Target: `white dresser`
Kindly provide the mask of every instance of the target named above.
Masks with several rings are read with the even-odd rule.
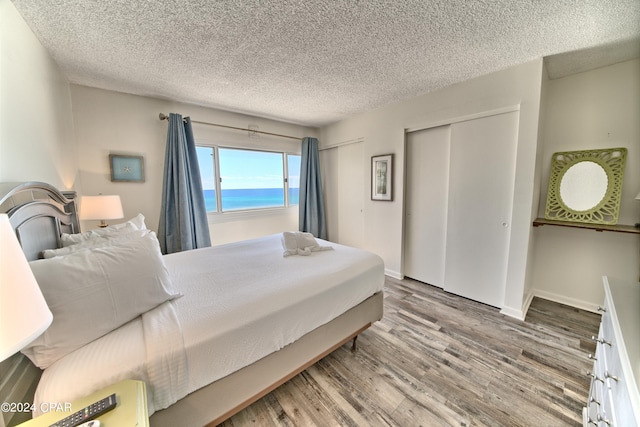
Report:
[[[589,395],[589,400],[583,412],[584,426],[599,426],[636,427],[640,426],[640,391],[638,387],[640,383],[640,283],[620,280],[605,276],[603,279],[605,292],[604,306],[599,308],[602,314],[602,319],[597,340],[597,349],[595,355],[593,370],[588,373],[592,378]]]

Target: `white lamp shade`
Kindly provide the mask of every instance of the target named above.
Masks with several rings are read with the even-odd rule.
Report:
[[[640,191],[636,196],[635,198],[636,200],[640,200]]]
[[[79,215],[81,220],[106,220],[123,218],[124,216],[121,200],[119,195],[99,195],[97,196],[82,196],[80,202],[80,208]]]
[[[45,331],[52,322],[53,316],[49,309],[26,259],[12,227],[6,214],[0,214],[0,362],[22,349]]]

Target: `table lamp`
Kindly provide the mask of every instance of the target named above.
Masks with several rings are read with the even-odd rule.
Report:
[[[29,265],[6,214],[0,214],[0,361],[4,360],[19,351],[39,336],[49,327],[53,318]]]
[[[80,200],[80,205],[79,216],[80,220],[101,220],[99,227],[103,228],[109,226],[104,220],[119,219],[124,217],[120,196],[118,195],[98,195],[96,196],[82,196]]]

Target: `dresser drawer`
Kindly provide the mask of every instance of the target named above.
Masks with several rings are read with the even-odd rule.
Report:
[[[605,345],[598,343],[596,347],[596,351],[594,357],[594,363],[589,373],[591,378],[588,401],[583,416],[583,422],[584,426],[594,425],[598,425],[597,420],[602,418],[605,414],[604,409],[606,401],[609,397],[606,391],[604,375],[607,363],[606,356]],[[600,326],[598,336],[593,338],[601,341],[603,334],[603,325],[601,322]]]
[[[610,390],[607,390],[601,413],[594,419],[598,422],[597,425],[605,427],[608,426],[615,426],[626,427],[625,425],[617,422],[616,411],[616,406],[615,402],[612,398]]]
[[[630,427],[639,426],[640,420],[640,391],[638,387],[638,380],[640,373],[640,283],[623,281],[604,277],[605,301],[602,316],[601,328],[597,346],[598,359],[594,371],[602,381],[593,381],[594,395],[600,395],[598,384],[602,384],[603,399],[601,420],[597,425],[602,426],[608,425]]]
[[[632,420],[634,415],[629,390],[629,386],[627,383],[627,379],[623,373],[620,354],[614,345],[611,350],[605,350],[605,357],[607,362],[603,376],[605,380],[605,385],[609,390],[611,394],[611,398],[615,403],[617,415],[616,420]],[[627,426],[632,424],[623,424]],[[620,423],[615,424],[620,426]]]
[[[590,373],[591,379],[588,402],[583,411],[583,425],[598,426],[640,427],[640,391],[638,387],[640,383],[640,283],[621,281],[604,277],[605,299],[604,306],[600,309],[602,318],[598,337],[593,337],[597,341],[593,367]]]

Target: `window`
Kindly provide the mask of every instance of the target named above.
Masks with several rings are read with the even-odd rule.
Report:
[[[196,149],[204,195],[205,203],[207,212],[213,211],[217,211],[216,185],[216,181],[214,149],[213,147],[209,147],[197,146]]]
[[[275,152],[230,148],[197,146],[197,151],[206,206],[208,212],[223,212],[256,209],[286,207],[298,204],[300,160],[300,155]]]
[[[265,152],[235,149],[219,148],[219,155],[220,175],[221,179],[222,211],[243,209],[277,207],[285,207],[284,192],[283,161],[283,153]]]
[[[292,155],[287,155],[288,175],[288,187],[289,205],[298,205],[299,203],[300,172],[301,160],[301,155]]]

